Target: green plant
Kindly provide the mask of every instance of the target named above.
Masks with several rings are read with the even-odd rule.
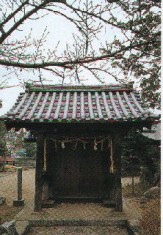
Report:
[[[134,129],[132,129],[124,139],[122,143],[122,172],[123,176],[130,176],[135,175],[133,176],[140,175],[141,172],[141,179],[143,184],[149,183],[147,184],[151,185],[159,184],[160,157],[160,142],[161,141],[157,140],[150,139],[142,135],[142,133]],[[156,174],[158,175],[156,178]],[[143,170],[146,169],[146,171]]]

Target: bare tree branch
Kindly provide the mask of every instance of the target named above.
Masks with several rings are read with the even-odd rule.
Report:
[[[149,97],[151,101],[151,105],[157,106],[160,98],[156,92],[159,88],[160,84],[160,42],[161,32],[160,28],[161,20],[160,5],[160,0],[113,0],[101,1],[95,0],[71,1],[67,2],[64,0],[8,0],[6,1],[2,0],[0,4],[1,11],[0,22],[0,63],[7,71],[12,72],[20,79],[20,74],[24,72],[32,72],[37,75],[41,83],[46,79],[44,71],[52,74],[54,78],[61,78],[63,83],[68,78],[74,78],[81,83],[81,75],[85,70],[90,72],[100,83],[104,81],[100,78],[104,74],[110,82],[110,77],[117,81],[127,81],[134,77],[142,88],[142,95],[148,97],[148,90],[151,89],[149,93],[153,100]],[[57,39],[52,50],[48,45],[47,39],[51,32],[45,27],[42,34],[40,33],[37,39],[33,36],[32,30],[25,35],[23,39],[15,36],[19,29],[23,34],[25,27],[29,28],[31,22],[41,28],[40,24],[42,17],[48,21],[51,17],[57,20],[62,18],[74,26],[71,35],[71,41],[62,43],[62,39]],[[62,45],[62,50],[59,46]]]

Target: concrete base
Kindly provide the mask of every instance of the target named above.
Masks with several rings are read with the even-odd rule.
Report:
[[[13,200],[13,206],[17,207],[24,206],[24,199],[20,200]]]

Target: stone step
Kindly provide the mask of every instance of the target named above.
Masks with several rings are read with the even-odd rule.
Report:
[[[46,235],[44,234],[53,235],[51,234],[56,235],[62,234],[69,235],[104,235],[102,234],[109,235],[128,235],[127,229],[123,228],[113,227],[105,226],[101,227],[103,226],[57,226],[53,227],[32,227],[27,235]]]
[[[50,219],[45,220],[39,219],[41,220],[34,219],[36,220],[29,220],[29,225],[32,226],[67,226],[102,226],[117,226],[123,228],[127,226],[127,220],[125,219],[109,219],[104,220],[104,219],[99,220],[93,219],[92,220],[86,219],[88,220],[80,219],[62,219],[48,220]]]

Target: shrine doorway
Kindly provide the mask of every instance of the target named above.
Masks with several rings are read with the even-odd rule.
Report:
[[[110,163],[110,151],[108,147],[104,149],[98,148],[95,151],[93,143],[87,143],[84,149],[82,143],[78,143],[75,149],[74,143],[70,143],[63,147],[58,145],[53,157],[53,161],[50,161],[51,175],[53,178],[53,195],[55,199],[58,198],[80,199],[84,198],[95,199],[102,199],[107,198],[110,192],[111,184],[111,174],[109,173]]]

